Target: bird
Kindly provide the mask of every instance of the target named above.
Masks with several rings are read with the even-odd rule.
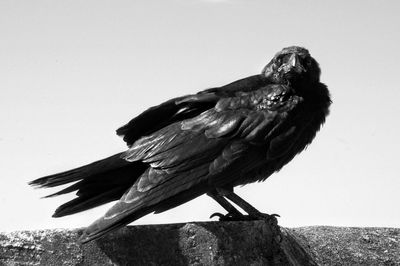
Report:
[[[105,214],[86,228],[79,239],[83,243],[97,239],[146,215],[164,212],[205,194],[209,196],[217,202],[226,210],[226,214],[216,213],[212,215],[224,220],[264,219],[273,216],[261,212],[234,192],[236,186],[265,180],[274,173],[278,171],[309,145],[326,120],[331,102],[330,94],[326,85],[320,81],[320,66],[305,47],[292,46],[281,49],[262,70],[261,73],[241,79],[223,86],[206,89],[197,93],[174,98],[146,110],[115,131],[127,144],[126,150],[109,157],[78,168],[33,180],[29,184],[35,187],[54,187],[71,183],[68,187],[45,197],[51,197],[72,192],[76,192],[76,197],[60,206],[54,212],[53,217],[60,217],[84,211],[112,201],[117,201]]]

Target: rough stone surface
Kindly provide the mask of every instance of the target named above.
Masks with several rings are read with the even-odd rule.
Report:
[[[312,256],[319,265],[400,265],[400,228],[365,228],[343,227],[313,226],[315,227],[303,227],[290,230],[297,238],[301,244],[309,247]]]
[[[260,221],[249,221],[245,222],[216,222],[136,226],[127,227],[110,234],[99,240],[83,245],[77,241],[83,230],[50,230],[24,231],[0,234],[0,265],[177,265],[318,265],[362,265],[400,265],[400,229],[388,228],[350,228],[328,227],[305,227],[292,229],[280,228],[274,222]]]
[[[4,234],[0,234],[0,264],[5,265],[173,265],[177,266],[182,265],[297,265],[301,264],[316,265],[303,247],[296,242],[285,230],[281,232],[275,221],[261,221],[233,222],[217,222],[135,226],[126,227],[108,235],[101,239],[82,245],[77,241],[83,230],[55,230],[23,231]]]

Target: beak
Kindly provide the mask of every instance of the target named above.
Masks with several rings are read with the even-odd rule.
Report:
[[[297,72],[303,72],[305,71],[304,67],[300,64],[300,60],[298,59],[297,55],[293,53],[290,57],[287,64],[289,65],[291,69],[293,69]]]
[[[292,54],[289,59],[288,64],[293,67],[296,67],[296,65],[298,61],[298,59],[296,55],[294,54]]]

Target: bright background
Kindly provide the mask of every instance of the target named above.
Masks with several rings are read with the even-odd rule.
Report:
[[[145,109],[170,98],[229,83],[237,79],[258,73],[277,51],[289,45],[306,46],[321,65],[323,82],[330,88],[333,100],[331,115],[311,146],[282,170],[264,182],[238,188],[237,192],[261,211],[281,214],[280,225],[292,227],[310,225],[365,226],[400,227],[400,167],[399,154],[400,118],[399,89],[400,35],[399,1],[315,1],[180,0],[160,1],[50,0],[0,0],[0,17],[0,231],[25,229],[86,226],[107,210],[100,208],[77,215],[55,219],[50,217],[55,208],[73,195],[44,200],[39,198],[55,190],[34,190],[26,184],[29,180],[82,165],[124,150],[126,145],[115,134],[115,130]],[[223,210],[208,197],[204,196],[168,212],[139,219],[135,224],[162,223],[207,220],[210,213]]]

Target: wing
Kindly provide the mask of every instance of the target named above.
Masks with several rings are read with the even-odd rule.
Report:
[[[221,87],[207,89],[205,92],[213,92],[217,94],[218,95],[227,96],[231,96],[236,93],[242,94],[241,93],[253,91],[254,89],[261,88],[268,85],[272,83],[270,80],[263,75],[254,75],[243,79],[238,80]]]
[[[237,92],[243,92],[253,90],[255,88],[259,88],[270,83],[263,75],[255,75],[234,82],[224,86],[205,90],[194,95],[190,95],[172,99],[157,106],[152,107],[145,111],[125,125],[118,129],[116,133],[120,136],[123,136],[124,141],[130,146],[139,138],[160,130],[166,126],[182,120],[192,118],[209,109],[215,106],[215,105],[221,97],[231,97]]]
[[[151,212],[160,212],[183,203],[206,192],[209,186],[231,184],[245,172],[264,162],[267,153],[266,140],[270,142],[286,132],[280,127],[300,100],[291,94],[290,88],[278,85],[270,85],[248,92],[235,92],[233,97],[217,97],[215,93],[211,91],[173,101],[175,105],[181,106],[215,102],[214,106],[193,117],[174,122],[132,142],[130,148],[123,155],[124,159],[131,162],[141,161],[148,164],[149,168],[141,175],[135,183],[123,196],[104,216],[89,227],[83,237],[84,242],[98,237],[109,231],[133,221]]]

